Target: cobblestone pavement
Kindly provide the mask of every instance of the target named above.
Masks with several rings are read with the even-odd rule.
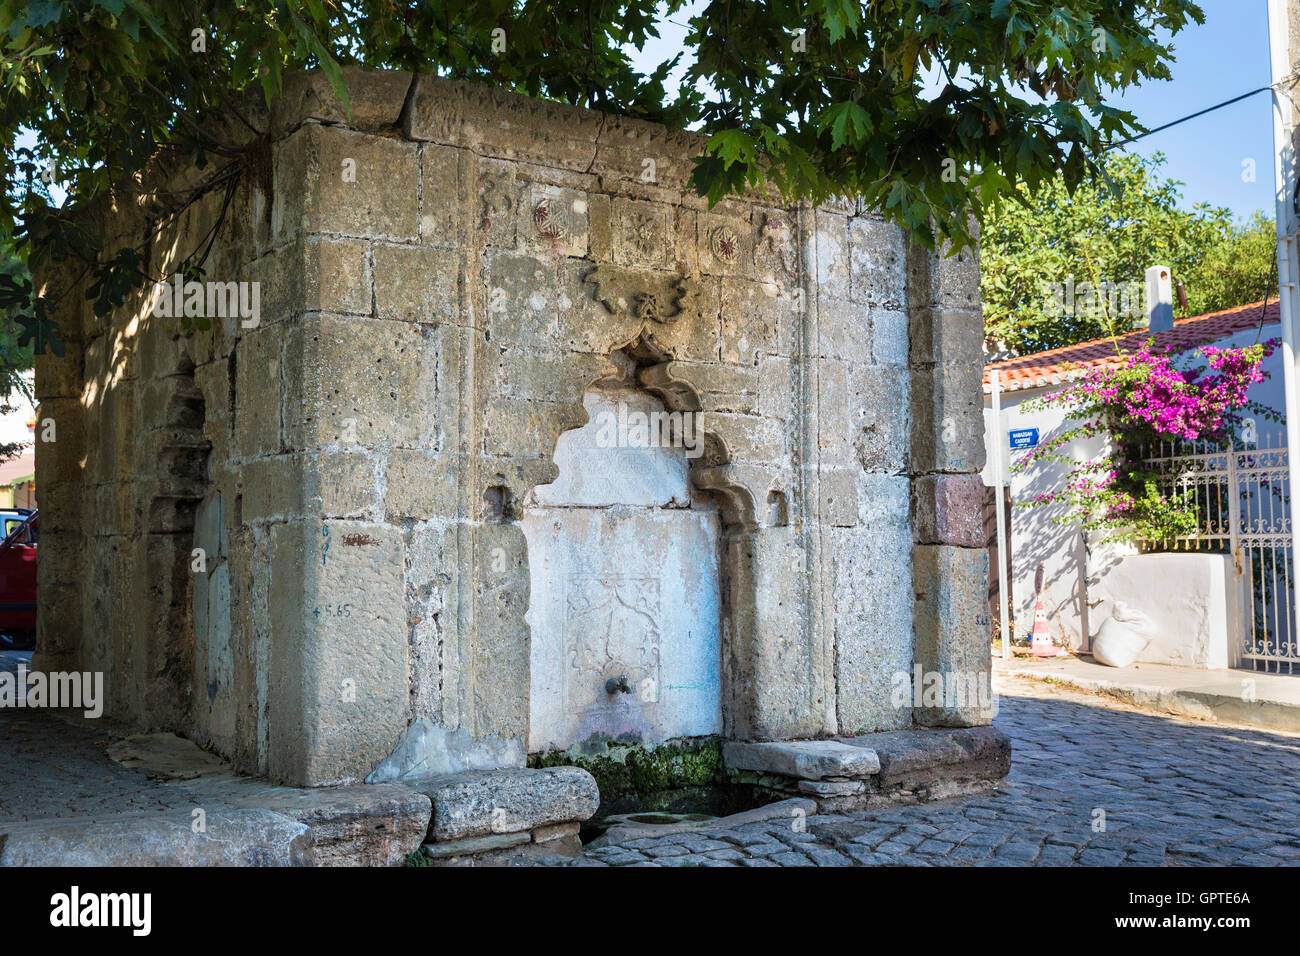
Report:
[[[106,757],[105,749],[117,738],[91,721],[73,721],[48,711],[0,708],[0,822],[24,821],[77,815],[84,819],[189,806],[193,798],[179,788],[169,787],[150,779],[144,771],[125,767]],[[16,672],[20,662],[30,665],[31,652],[0,652],[0,671]]]
[[[544,863],[575,866],[817,866],[884,865],[933,866],[1033,865],[1136,866],[1239,864],[1269,866],[1300,864],[1300,737],[1175,719],[1103,704],[1097,697],[1021,680],[1000,682],[1000,711],[994,723],[1013,739],[1012,772],[997,790],[949,800],[852,814],[807,816],[801,833],[793,820],[768,821],[728,830],[671,834],[588,850],[573,860],[547,858]]]
[[[811,814],[800,829],[794,820],[767,821],[733,829],[673,834],[585,851],[578,859],[548,858],[535,862],[575,866],[1076,865],[1300,865],[1300,737],[1182,720],[1141,712],[1094,696],[1021,679],[1001,679],[997,725],[1013,739],[1012,772],[999,789],[950,800],[843,815]],[[0,709],[0,822],[77,815],[87,817],[189,806],[192,800],[183,787],[167,786],[109,760],[103,751],[115,738],[109,729],[39,711]],[[0,668],[11,670],[31,655],[5,653]]]

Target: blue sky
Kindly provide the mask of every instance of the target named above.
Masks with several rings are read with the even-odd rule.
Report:
[[[1136,113],[1143,123],[1152,128],[1270,83],[1266,0],[1199,0],[1207,23],[1181,31],[1174,39],[1176,61],[1171,68],[1173,79],[1132,89],[1114,102]],[[1186,204],[1203,201],[1229,207],[1242,219],[1261,208],[1271,219],[1274,209],[1272,119],[1270,94],[1262,93],[1132,144],[1129,148],[1146,156],[1159,150],[1168,156],[1165,174],[1186,184],[1183,189]],[[1248,158],[1256,160],[1256,182],[1242,181],[1242,161]]]
[[[1153,82],[1111,98],[1113,104],[1131,110],[1150,129],[1270,83],[1266,0],[1199,0],[1207,20],[1203,26],[1191,25],[1174,39],[1176,59],[1170,81]],[[1271,99],[1265,92],[1130,145],[1129,150],[1146,155],[1162,151],[1167,157],[1163,175],[1183,182],[1184,206],[1204,202],[1227,207],[1243,220],[1260,208],[1271,218],[1274,210]],[[688,19],[705,6],[704,0],[697,0],[660,27],[661,37],[634,56],[637,63],[647,70],[681,50]],[[1255,160],[1255,182],[1242,181],[1244,159]]]

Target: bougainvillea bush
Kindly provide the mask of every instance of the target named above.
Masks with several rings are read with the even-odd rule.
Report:
[[[1268,377],[1261,364],[1277,347],[1278,339],[1232,350],[1206,346],[1198,350],[1206,364],[1185,370],[1175,367],[1172,354],[1158,349],[1149,338],[1138,350],[1122,354],[1121,363],[1089,368],[1082,378],[1066,388],[1026,404],[1025,408],[1062,408],[1076,424],[1050,437],[1015,463],[1015,471],[1023,471],[1038,462],[1055,461],[1069,466],[1063,484],[1023,503],[1030,507],[1059,503],[1066,507],[1054,522],[1078,521],[1086,531],[1105,531],[1104,540],[1167,540],[1194,533],[1199,524],[1193,492],[1182,493],[1159,487],[1159,474],[1142,459],[1157,442],[1228,442],[1248,414],[1278,421],[1277,413],[1247,397],[1250,387]],[[1095,437],[1108,438],[1099,457],[1081,463],[1065,451],[1073,441]]]

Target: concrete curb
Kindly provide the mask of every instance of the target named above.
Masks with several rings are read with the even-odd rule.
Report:
[[[1175,716],[1241,725],[1260,729],[1300,733],[1300,703],[1269,698],[1248,700],[1240,693],[1234,694],[1205,687],[1170,687],[1138,682],[1127,676],[1114,680],[1075,673],[1050,671],[1038,666],[1014,664],[996,670],[999,675],[1022,677],[1069,687],[1082,691],[1112,698],[1137,707]],[[1250,680],[1250,673],[1232,672],[1243,680]],[[1206,672],[1206,678],[1223,672]]]

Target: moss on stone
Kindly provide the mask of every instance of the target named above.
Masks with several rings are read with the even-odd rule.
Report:
[[[593,746],[589,741],[580,749],[530,755],[529,766],[537,768],[568,765],[580,767],[593,775],[600,789],[603,804],[630,798],[644,800],[668,791],[712,787],[726,783],[719,738],[710,737],[664,743],[653,747],[611,740]]]

